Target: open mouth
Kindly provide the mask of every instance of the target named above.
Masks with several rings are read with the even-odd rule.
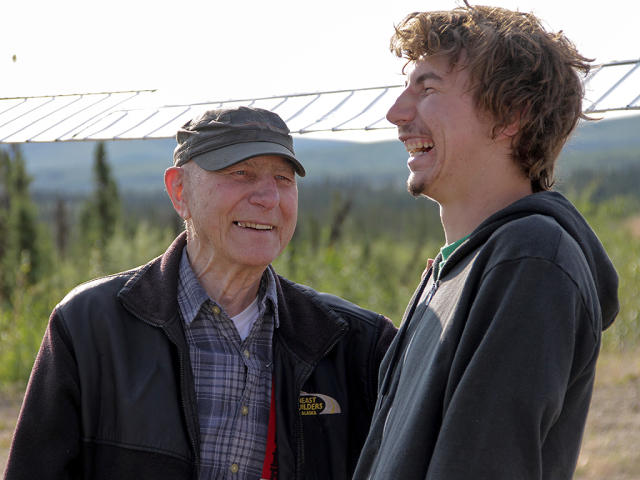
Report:
[[[434,147],[434,142],[427,140],[413,139],[404,141],[406,150],[412,155],[420,153],[425,153],[431,151]]]
[[[238,226],[242,228],[244,228],[262,231],[273,230],[275,227],[271,225],[261,224],[249,222],[234,221],[233,223]]]

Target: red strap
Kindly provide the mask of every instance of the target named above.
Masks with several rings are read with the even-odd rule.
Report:
[[[266,452],[263,467],[261,478],[263,480],[277,480],[277,459],[275,455],[276,447],[276,422],[275,399],[275,383],[272,377],[272,384],[270,409],[267,438]]]

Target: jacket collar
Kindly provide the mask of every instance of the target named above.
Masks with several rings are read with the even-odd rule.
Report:
[[[134,270],[134,274],[125,284],[118,294],[125,308],[144,321],[156,326],[163,327],[177,317],[178,308],[177,297],[177,288],[180,260],[183,249],[186,244],[186,232],[182,232],[163,254],[138,269]]]
[[[285,346],[304,362],[313,365],[348,331],[348,323],[322,300],[317,292],[306,286],[294,283],[278,275],[275,275],[280,325],[276,331],[277,337]],[[268,266],[272,271],[274,267]]]
[[[274,333],[286,346],[302,360],[310,364],[316,363],[348,330],[348,323],[322,301],[317,293],[308,287],[291,282],[276,274],[272,266],[268,267],[275,279],[279,324]],[[181,255],[186,243],[186,233],[182,232],[174,241],[162,256],[156,258],[147,264],[133,271],[133,275],[125,284],[118,295],[126,309],[139,318],[152,325],[164,328],[178,319],[177,288]]]

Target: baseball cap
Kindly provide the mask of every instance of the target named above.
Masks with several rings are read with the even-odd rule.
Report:
[[[264,155],[275,155],[283,157],[291,162],[299,176],[305,176],[305,169],[295,156],[292,138],[285,123],[276,113],[260,108],[241,106],[240,107],[210,110],[184,124],[176,134],[177,145],[173,155],[175,166],[181,166],[193,159],[204,170],[214,171],[222,169],[249,158]]]

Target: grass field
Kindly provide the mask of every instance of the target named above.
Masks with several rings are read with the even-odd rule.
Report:
[[[640,478],[640,350],[626,353],[603,353],[599,360],[593,398],[575,479],[580,480],[636,480]]]
[[[599,360],[595,389],[575,478],[577,480],[640,480],[640,398],[640,350],[630,352],[620,353],[603,352]],[[0,393],[0,467],[4,471],[12,434],[21,401],[21,388],[4,388]]]

